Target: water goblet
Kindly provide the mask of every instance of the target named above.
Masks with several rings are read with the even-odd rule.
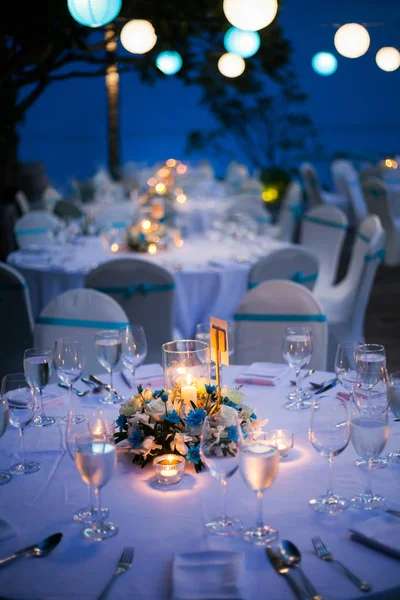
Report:
[[[351,401],[354,390],[359,381],[359,376],[357,372],[356,351],[361,344],[355,341],[346,341],[338,344],[335,360],[335,370],[339,383],[349,392]]]
[[[11,425],[19,430],[20,436],[22,461],[11,466],[8,470],[14,475],[24,474],[29,474],[37,472],[40,468],[40,464],[36,462],[29,462],[26,460],[24,440],[23,434],[25,427],[31,423],[35,415],[36,407],[36,401],[35,396],[23,373],[6,375],[2,380],[1,395],[7,400],[9,408],[9,421]]]
[[[36,414],[31,424],[32,425],[41,427],[53,425],[55,422],[55,418],[51,416],[47,416],[44,411],[43,402],[43,390],[48,383],[52,372],[52,351],[49,349],[33,348],[25,351],[24,356],[24,373],[27,380],[35,395],[39,392],[40,404],[40,413]]]
[[[84,356],[82,346],[78,340],[65,338],[58,338],[55,343],[53,355],[53,360],[57,375],[61,382],[65,384],[69,387],[69,407],[72,408],[75,403],[75,399],[72,393],[73,384],[79,379],[82,374],[84,363]],[[72,417],[66,416],[61,418],[65,422],[70,418],[78,423],[84,420],[84,415],[78,414],[74,409]]]
[[[282,354],[284,359],[291,368],[295,369],[296,381],[296,386],[295,391],[287,395],[289,400],[284,406],[289,410],[302,410],[310,408],[312,404],[307,395],[306,398],[300,386],[300,372],[302,368],[308,365],[311,359],[313,350],[312,336],[312,332],[310,328],[302,326],[293,326],[285,329],[282,345]]]
[[[366,389],[371,390],[381,379],[383,374],[386,370],[386,355],[384,346],[377,344],[360,344],[355,352],[355,358],[360,384]]]
[[[263,492],[271,486],[279,472],[280,456],[278,449],[270,445],[266,439],[266,433],[260,432],[257,436],[250,441],[243,443],[240,450],[239,470],[247,486],[256,493],[259,500],[259,508],[257,521],[255,527],[246,531],[243,536],[244,540],[255,545],[264,546],[268,545],[279,537],[278,531],[263,523]]]
[[[114,472],[117,460],[115,445],[106,437],[95,436],[89,433],[77,435],[75,450],[75,463],[80,474],[84,482],[91,487],[96,503],[95,514],[95,519],[81,532],[84,537],[93,541],[101,541],[115,536],[119,532],[118,528],[115,524],[102,520],[102,513],[100,495],[100,491],[108,482],[111,478]]]
[[[139,325],[129,325],[122,332],[122,361],[125,367],[131,371],[133,379],[133,387],[135,387],[135,369],[143,363],[147,355],[147,343],[145,333],[143,327]]]
[[[204,421],[202,429],[200,448],[202,461],[210,469],[212,476],[221,481],[223,492],[223,513],[221,517],[217,517],[206,523],[206,528],[212,535],[229,536],[235,535],[243,529],[243,525],[238,519],[234,519],[226,515],[226,494],[227,480],[235,474],[238,469],[239,463],[239,448],[242,442],[242,436],[240,424],[237,417],[233,418],[231,424],[228,425],[220,419],[219,414],[207,416]]]
[[[308,436],[311,443],[318,453],[327,458],[329,462],[329,481],[326,494],[320,496],[309,501],[309,505],[317,511],[331,514],[342,511],[349,507],[350,503],[348,499],[333,493],[333,458],[342,453],[348,445],[350,437],[350,426],[347,402],[335,397],[323,396],[313,402],[311,418]]]
[[[124,400],[113,391],[113,371],[120,361],[122,350],[122,343],[121,332],[118,330],[106,330],[95,333],[95,345],[96,355],[99,362],[110,374],[110,391],[106,396],[99,398],[100,402],[107,404],[112,404],[119,403]]]
[[[0,397],[0,438],[5,434],[9,421],[9,408],[7,398],[1,394]],[[8,483],[12,478],[11,474],[7,471],[0,470],[0,485]]]
[[[391,374],[389,378],[388,387],[388,403],[389,407],[396,418],[396,419],[400,419],[400,370]],[[388,457],[388,461],[394,463],[400,464],[400,450],[389,453]]]

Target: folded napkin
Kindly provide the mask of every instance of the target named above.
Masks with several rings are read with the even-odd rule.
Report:
[[[146,387],[153,386],[162,386],[164,381],[163,376],[163,370],[160,364],[154,363],[156,364],[141,365],[137,370],[134,382],[131,372],[125,368],[121,372],[121,376],[123,380],[128,387],[133,388],[137,385],[141,384]]]
[[[209,551],[180,554],[174,556],[172,577],[173,581],[172,600],[244,600],[244,557],[242,553],[234,552]]]
[[[270,386],[274,386],[289,372],[289,368],[286,365],[274,363],[258,363],[258,362],[251,365],[236,379],[236,383],[243,384],[248,384]]]
[[[383,553],[390,555],[400,560],[400,518],[388,514],[384,514],[361,523],[349,530],[352,539]]]

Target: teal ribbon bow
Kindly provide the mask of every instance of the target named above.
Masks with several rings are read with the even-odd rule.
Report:
[[[322,314],[304,315],[306,314],[248,314],[236,313],[234,316],[235,321],[267,322],[326,322],[326,316]]]
[[[176,286],[173,284],[157,284],[141,283],[128,286],[118,286],[96,287],[95,289],[104,293],[113,294],[123,294],[125,300],[130,300],[136,293],[140,293],[145,294],[152,292],[163,292],[173,290]]]
[[[365,261],[369,262],[375,259],[379,258],[382,263],[384,262],[385,258],[386,252],[385,248],[379,248],[377,251],[372,254],[366,254],[364,257]]]
[[[104,329],[120,330],[131,324],[128,322],[100,321],[79,319],[64,318],[40,316],[36,320],[36,324],[41,325],[48,325],[83,328]]]
[[[15,232],[16,237],[18,237],[26,235],[40,235],[48,233],[50,231],[46,228],[34,228],[32,229],[26,229],[20,230]]]
[[[304,275],[301,271],[297,271],[291,278],[291,281],[301,284],[310,283],[308,282],[316,281],[319,273],[315,273],[310,275]]]
[[[348,231],[348,226],[344,224],[332,221],[326,219],[322,219],[315,217],[307,215],[303,217],[303,220],[306,221],[320,225],[339,229]]]

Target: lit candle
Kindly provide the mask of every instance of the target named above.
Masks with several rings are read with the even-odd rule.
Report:
[[[280,454],[280,457],[283,458],[288,457],[293,447],[294,441],[294,436],[292,432],[285,430],[276,430],[270,432],[268,441],[272,446],[276,447]]]
[[[179,455],[171,455],[163,455],[154,459],[153,465],[158,482],[163,485],[173,485],[179,482],[183,476],[185,467],[185,458]]]
[[[99,420],[96,421],[91,423],[88,423],[88,427],[91,434],[95,436],[102,436],[106,433],[106,429],[105,425],[103,421],[99,419]]]
[[[181,398],[184,403],[189,406],[192,405],[189,403],[193,402],[196,403],[197,399],[197,391],[196,386],[192,384],[192,379],[190,374],[187,374],[186,379],[186,385],[181,386]]]
[[[163,469],[160,471],[160,475],[164,477],[173,477],[177,475],[178,473],[177,469]]]

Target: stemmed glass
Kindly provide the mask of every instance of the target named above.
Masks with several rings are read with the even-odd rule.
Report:
[[[122,350],[122,343],[121,332],[118,330],[106,330],[95,333],[95,345],[96,355],[99,362],[110,374],[110,392],[105,396],[99,398],[99,401],[105,404],[112,404],[119,403],[124,400],[113,390],[113,371],[120,361]]]
[[[350,394],[350,399],[351,401],[355,388],[360,380],[357,372],[356,352],[361,343],[354,341],[346,341],[338,344],[335,360],[335,372],[340,383]]]
[[[34,417],[36,408],[36,399],[23,373],[6,375],[3,379],[1,392],[2,396],[7,400],[9,407],[9,420],[10,424],[19,430],[21,443],[22,457],[22,462],[12,465],[8,470],[13,474],[29,474],[37,472],[40,468],[40,464],[36,462],[27,462],[25,454],[25,450],[23,432],[25,427],[31,423]]]
[[[389,407],[396,418],[400,420],[400,370],[391,374],[389,379],[388,386],[388,401]],[[388,458],[389,462],[396,463],[400,464],[400,451],[396,451],[389,453]]]
[[[6,398],[1,393],[0,400],[0,438],[5,434],[9,421],[9,408],[8,403]],[[8,483],[12,478],[11,474],[7,471],[2,471],[1,469],[0,474],[0,485]]]
[[[117,525],[102,520],[102,513],[100,497],[100,491],[108,482],[111,478],[114,472],[117,460],[115,445],[106,437],[98,435],[86,434],[77,435],[75,450],[75,463],[79,471],[84,482],[91,487],[96,501],[95,518],[81,533],[84,537],[93,541],[101,541],[115,536],[119,532]]]
[[[265,438],[266,433],[262,432],[251,441],[241,444],[240,453],[239,470],[247,486],[256,493],[259,500],[259,508],[258,517],[255,528],[247,530],[244,534],[244,540],[253,544],[262,546],[268,545],[279,537],[278,531],[264,524],[263,517],[263,492],[271,486],[275,479],[279,470],[280,458],[279,451],[274,447],[269,445]]]
[[[326,494],[318,497],[309,501],[310,506],[319,512],[330,513],[334,513],[339,512],[349,507],[350,503],[346,498],[337,495],[333,493],[333,458],[342,453],[348,445],[350,437],[350,427],[348,409],[348,403],[334,396],[333,397],[321,396],[318,401],[315,400],[313,404],[308,436],[311,443],[319,454],[329,459],[329,481]]]
[[[82,374],[84,362],[83,348],[79,341],[74,339],[61,338],[56,340],[53,355],[53,360],[57,375],[61,382],[68,386],[69,390],[69,407],[72,408],[74,403],[72,388],[75,381],[77,381]],[[77,423],[84,421],[84,415],[78,414],[74,411],[71,418]],[[67,415],[61,419],[67,423],[69,416]]]
[[[102,410],[97,410],[91,415],[87,422],[76,422],[73,411],[69,411],[66,429],[66,446],[71,459],[75,462],[76,443],[78,435],[87,434],[88,430],[91,435],[97,435],[102,438],[107,429]],[[97,517],[97,511],[94,507],[94,500],[91,486],[88,486],[89,494],[89,502],[87,506],[76,511],[73,516],[73,521],[82,522],[86,524],[92,523]],[[102,508],[100,517],[102,521],[109,516],[109,510],[106,508]],[[88,426],[92,423],[92,429]],[[93,433],[93,428],[96,431]]]
[[[294,392],[287,395],[289,400],[284,406],[289,410],[302,410],[310,408],[312,403],[304,394],[300,386],[300,372],[302,368],[308,365],[311,359],[313,350],[312,333],[311,329],[303,326],[294,326],[285,329],[282,345],[282,354],[284,359],[291,368],[295,369],[296,381],[296,387]]]
[[[229,425],[217,415],[210,415],[205,418],[202,429],[200,448],[202,460],[210,470],[212,475],[221,481],[223,492],[223,513],[221,517],[218,517],[206,523],[206,527],[210,533],[214,535],[229,536],[239,533],[243,527],[242,523],[237,519],[232,519],[226,515],[226,492],[227,480],[235,474],[238,469],[239,463],[239,448],[242,442],[242,437],[241,428],[237,417],[234,418]]]
[[[129,325],[122,332],[122,361],[125,367],[131,370],[133,381],[133,387],[135,387],[135,369],[143,363],[147,355],[147,343],[145,333],[143,327],[139,325]]]
[[[40,398],[40,413],[36,415],[31,425],[43,427],[44,426],[49,426],[55,423],[55,418],[50,416],[46,416],[44,411],[42,394],[45,387],[48,383],[52,373],[52,351],[49,349],[32,348],[25,351],[24,356],[24,370],[26,378],[35,395],[39,392]]]
[[[373,494],[371,484],[371,473],[373,460],[376,459],[385,447],[389,436],[388,409],[386,401],[386,386],[385,382],[381,381],[377,389],[371,390],[368,396],[359,389],[355,391],[355,397],[356,403],[353,407],[351,419],[351,440],[355,449],[360,456],[367,457],[368,462],[367,467],[367,482],[365,492],[352,498],[351,503],[356,508],[364,510],[370,510],[382,507],[386,501],[382,496]]]

